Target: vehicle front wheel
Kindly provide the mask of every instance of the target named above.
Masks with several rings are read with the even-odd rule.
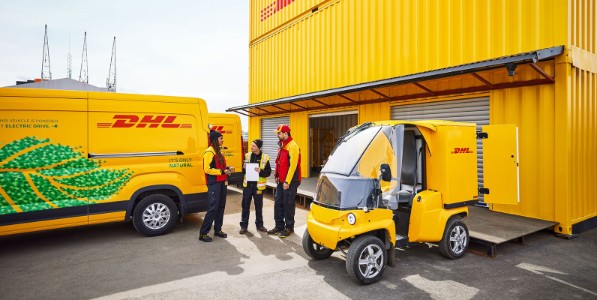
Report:
[[[458,259],[465,255],[469,245],[470,240],[469,233],[468,229],[465,223],[458,217],[450,218],[446,225],[442,240],[439,243],[439,249],[441,254],[446,257],[452,259]]]
[[[333,250],[320,245],[314,242],[306,228],[302,240],[302,245],[304,250],[308,256],[316,260],[326,259],[332,255]]]
[[[362,284],[370,284],[379,280],[383,274],[387,261],[387,254],[384,243],[377,237],[369,235],[364,235],[357,238],[350,246],[346,260],[346,268],[350,277]]]
[[[146,236],[154,236],[166,234],[172,230],[175,225],[178,215],[177,206],[171,198],[161,194],[154,194],[143,198],[137,205],[133,213],[133,222],[134,226],[138,232]]]

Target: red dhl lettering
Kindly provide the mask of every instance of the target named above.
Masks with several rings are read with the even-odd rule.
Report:
[[[296,0],[276,0],[268,5],[260,11],[261,22],[262,21],[263,21],[276,13],[295,1]]]
[[[233,132],[230,130],[224,130],[224,126],[223,126],[216,125],[212,126],[211,130],[217,131],[222,134],[230,134]]]
[[[472,153],[474,152],[469,149],[471,148],[454,148],[454,150],[450,153],[453,154],[459,154]]]
[[[192,128],[192,124],[187,124],[175,123],[177,116],[159,115],[145,115],[141,117],[137,115],[114,115],[113,117],[116,121],[109,123],[97,122],[97,128]]]

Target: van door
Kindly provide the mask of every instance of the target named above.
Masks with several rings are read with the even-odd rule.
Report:
[[[88,205],[89,197],[86,183],[93,180],[94,175],[89,173],[94,166],[87,158],[87,138],[86,115],[87,99],[82,97],[86,94],[73,92],[23,89],[11,95],[0,94],[0,235],[17,233],[88,224]]]
[[[482,126],[482,132],[480,136],[482,139],[484,152],[483,155],[484,180],[484,187],[480,190],[485,194],[484,202],[491,204],[504,204],[515,205],[520,203],[519,175],[518,132],[517,126],[510,124],[503,125],[490,125]]]

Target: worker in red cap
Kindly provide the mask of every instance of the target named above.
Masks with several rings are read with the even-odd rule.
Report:
[[[300,161],[301,163],[300,150],[298,145],[291,136],[289,125],[282,124],[277,127],[276,132],[278,136],[280,146],[276,160],[275,177],[277,185],[275,196],[274,212],[275,228],[268,231],[268,234],[277,235],[281,238],[285,238],[294,232],[295,200],[297,189],[300,184],[301,178]]]

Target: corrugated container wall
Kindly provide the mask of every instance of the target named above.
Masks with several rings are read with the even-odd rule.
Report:
[[[251,5],[250,80],[250,104],[284,97],[431,70],[565,44],[567,40],[566,13],[569,3],[565,0],[535,1],[519,0],[484,1],[468,0],[334,0],[325,1],[289,0],[263,1],[253,0]],[[263,20],[262,10],[273,4],[280,7]]]
[[[573,54],[573,65],[571,69],[570,92],[570,120],[571,134],[570,185],[571,196],[566,210],[573,224],[597,216],[597,102],[597,4],[595,0],[570,0],[570,41]]]

